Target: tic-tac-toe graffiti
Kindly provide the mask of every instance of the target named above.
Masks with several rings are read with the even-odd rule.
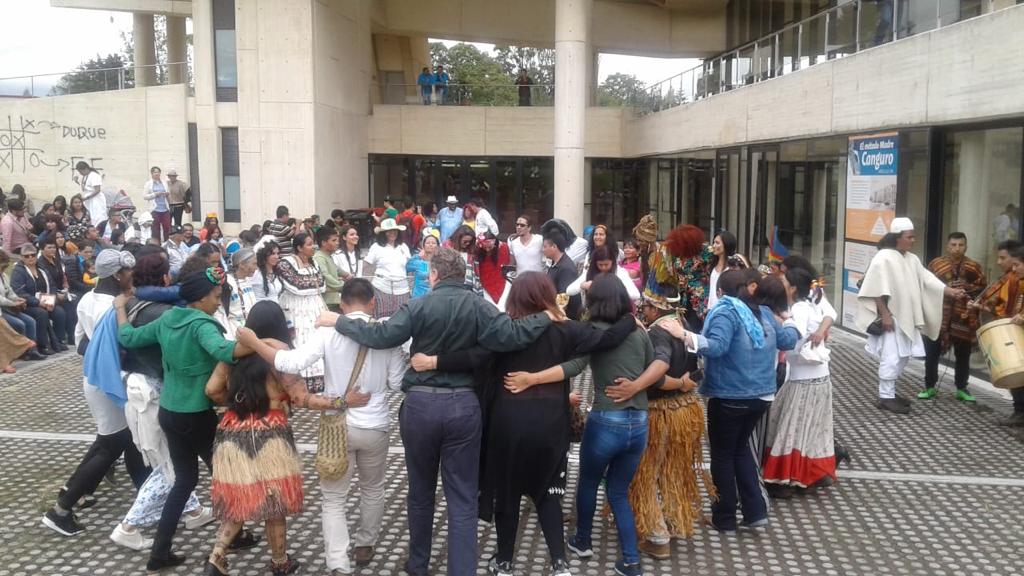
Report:
[[[84,144],[107,139],[107,129],[96,126],[69,126],[46,120],[36,120],[20,115],[7,115],[0,123],[0,173],[23,174],[30,169],[51,168],[57,172],[71,171],[76,162],[83,159],[95,167],[102,158],[81,154],[66,154],[56,155],[46,149],[49,142],[62,141],[61,149],[66,149],[69,142],[80,142]]]

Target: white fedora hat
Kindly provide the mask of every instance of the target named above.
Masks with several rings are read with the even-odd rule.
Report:
[[[453,195],[449,195],[446,200],[446,204],[457,204],[458,202],[457,197]]]
[[[402,231],[406,230],[406,226],[398,224],[394,218],[388,218],[381,221],[379,226],[374,229],[374,232],[377,233],[385,232],[394,230],[397,231]]]

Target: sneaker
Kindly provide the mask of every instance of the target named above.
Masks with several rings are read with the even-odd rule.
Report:
[[[574,535],[566,544],[569,549],[577,556],[581,558],[588,558],[593,556],[593,550],[590,542],[585,542],[578,535]]]
[[[488,569],[489,573],[495,576],[514,576],[512,568],[512,563],[509,561],[498,561],[496,556],[492,556],[488,563]]]
[[[899,402],[899,400],[894,398],[883,398],[878,400],[878,404],[877,405],[879,409],[886,410],[898,414],[909,414],[911,410],[909,405]]]
[[[146,566],[147,572],[154,573],[164,569],[177,567],[185,563],[187,557],[170,552],[166,557],[159,558],[151,555],[148,560]]]
[[[756,520],[750,521],[745,520],[740,523],[740,527],[748,529],[756,529],[760,528],[765,527],[770,523],[767,517]]]
[[[1024,412],[1014,412],[1010,417],[1000,420],[999,424],[1003,426],[1012,427],[1024,427]]]
[[[119,545],[133,550],[140,551],[151,549],[154,539],[145,537],[139,529],[131,532],[124,530],[120,522],[110,534],[109,538],[114,542]]]
[[[51,508],[44,516],[42,520],[43,525],[65,536],[74,536],[82,532],[86,529],[78,523],[74,513],[69,511],[66,515],[62,516],[57,513],[55,509]]]
[[[621,576],[643,576],[643,572],[640,563],[627,564],[622,559],[615,563],[615,573]]]
[[[955,396],[957,400],[970,403],[976,402],[976,398],[965,390],[963,389],[958,389]]]
[[[196,510],[197,514],[185,514],[185,527],[190,530],[198,528],[207,524],[215,520],[213,513],[212,507],[207,507],[203,506]]]
[[[904,397],[896,393],[895,398],[897,402],[907,406],[911,406],[911,401]]]
[[[568,563],[565,559],[558,559],[553,562],[551,571],[550,576],[572,576]]]
[[[934,398],[938,394],[937,388],[933,387],[927,387],[917,395],[917,399],[922,400],[926,400]]]
[[[638,543],[638,551],[657,560],[665,560],[670,558],[670,545],[666,543],[661,544],[652,542],[648,540],[643,540]]]

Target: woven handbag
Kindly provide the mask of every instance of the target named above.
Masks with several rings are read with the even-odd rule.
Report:
[[[315,467],[321,479],[334,481],[339,480],[346,474],[349,464],[347,446],[347,419],[345,411],[332,411],[321,414],[319,425],[317,450],[315,462]],[[361,346],[358,352],[354,368],[344,393],[345,397],[358,378],[363,366],[368,350],[366,346]]]

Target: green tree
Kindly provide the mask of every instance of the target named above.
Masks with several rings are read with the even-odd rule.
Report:
[[[495,58],[509,76],[514,79],[518,76],[519,70],[525,69],[535,85],[533,91],[533,105],[553,105],[555,52],[551,49],[505,45],[495,45]]]
[[[600,106],[640,106],[646,97],[646,85],[633,74],[615,73],[610,75],[598,87],[597,99]]]
[[[120,54],[110,54],[106,56],[101,56],[97,54],[97,56],[81,64],[74,70],[62,76],[58,82],[50,90],[49,95],[62,95],[101,91],[129,87],[133,86],[129,71],[125,71],[123,78],[119,69],[123,69],[127,65]]]
[[[491,55],[481,51],[473,45],[461,43],[448,47],[439,42],[429,44],[433,65],[443,65],[450,77],[451,86],[449,90],[448,101],[452,104],[462,104],[504,106],[516,105],[517,99],[514,78],[507,75],[498,61]]]

